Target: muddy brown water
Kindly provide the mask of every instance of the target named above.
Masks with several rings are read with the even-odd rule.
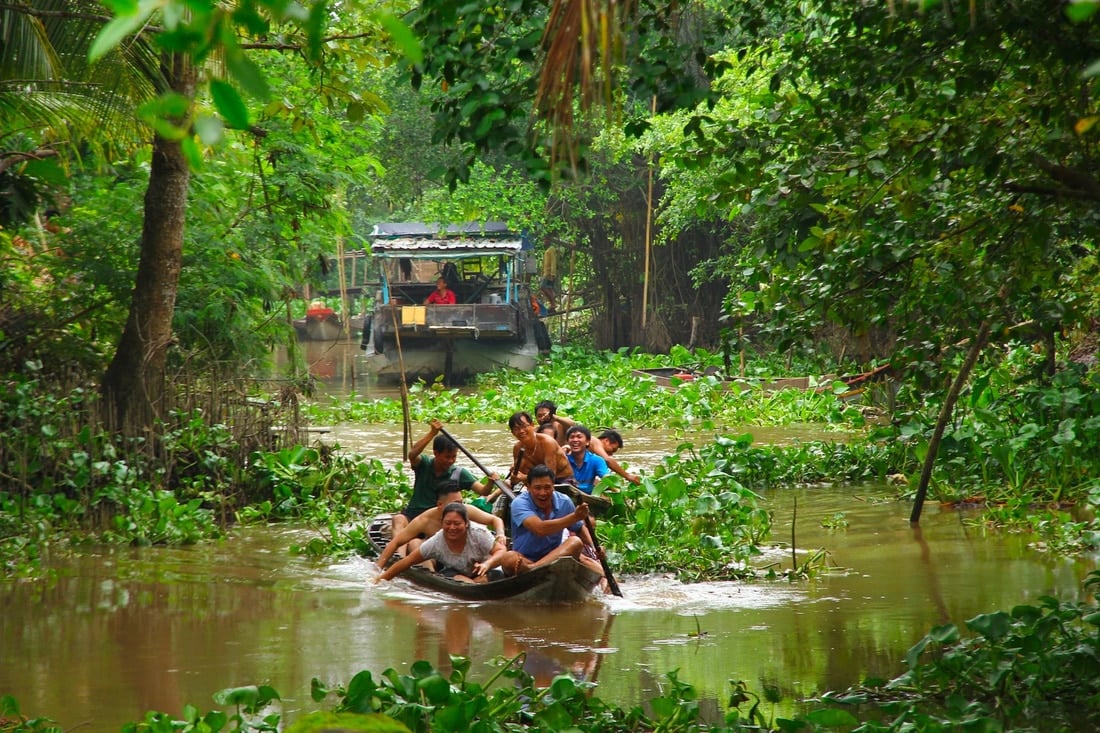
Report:
[[[311,678],[342,684],[360,670],[406,669],[418,658],[446,668],[451,653],[472,657],[475,677],[488,678],[493,658],[526,652],[526,668],[542,683],[563,672],[595,681],[602,698],[628,706],[655,694],[670,669],[699,688],[705,710],[720,711],[730,680],[745,680],[751,690],[778,684],[786,700],[851,684],[867,676],[891,677],[901,672],[904,652],[932,626],[1035,601],[1041,594],[1081,600],[1081,580],[1096,566],[1091,560],[1054,558],[1031,550],[1028,535],[989,533],[971,523],[965,513],[928,508],[918,531],[908,527],[909,503],[894,501],[891,486],[869,485],[772,491],[767,498],[775,512],[775,541],[789,543],[794,502],[797,498],[797,547],[826,549],[835,569],[812,580],[684,585],[665,577],[622,577],[623,598],[602,597],[573,607],[545,607],[508,603],[461,603],[424,593],[398,581],[382,586],[366,586],[367,560],[356,558],[324,565],[289,554],[288,547],[308,541],[316,531],[301,525],[236,529],[226,541],[182,548],[89,548],[82,555],[49,558],[46,580],[0,582],[0,694],[15,695],[25,714],[51,716],[69,730],[112,731],[154,709],[179,715],[186,703],[210,710],[214,691],[231,686],[269,683],[281,693],[284,721],[319,707],[309,697]],[[321,436],[347,449],[398,462],[402,431],[392,426],[340,425]],[[452,431],[484,464],[507,467],[510,439],[503,425],[460,426]],[[648,469],[686,437],[658,431],[630,431],[623,456],[635,468]],[[758,442],[802,440],[821,434],[816,427],[753,431]],[[770,550],[765,560],[790,567],[790,548]],[[821,525],[840,512],[848,527],[829,530]]]

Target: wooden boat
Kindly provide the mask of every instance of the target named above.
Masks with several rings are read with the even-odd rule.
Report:
[[[597,517],[603,516],[611,507],[613,503],[612,498],[604,495],[587,494],[576,487],[569,484],[556,484],[555,489],[559,492],[563,493],[570,497],[576,505],[582,502],[588,504],[592,516]]]
[[[294,321],[294,326],[300,340],[315,341],[335,341],[344,336],[343,321],[332,309],[320,303],[314,302],[307,309],[305,317]]]
[[[500,578],[483,584],[465,583],[448,578],[421,567],[408,568],[401,576],[416,585],[467,600],[502,600],[506,599],[548,603],[566,603],[584,601],[599,583],[600,575],[573,559],[566,557],[517,576]],[[392,537],[391,514],[382,514],[373,519],[368,529],[368,537],[379,554]]]
[[[835,382],[843,382],[848,388],[847,392],[838,393],[838,397],[845,399],[860,393],[868,382],[889,378],[889,364],[878,367],[866,373],[851,375],[832,375],[767,378],[722,377],[716,368],[710,367],[701,371],[683,367],[670,367],[632,370],[635,376],[652,381],[658,386],[668,390],[675,390],[683,384],[710,377],[718,378],[721,388],[731,391],[743,392],[751,390],[759,390],[765,394],[783,390],[822,391],[833,392]]]

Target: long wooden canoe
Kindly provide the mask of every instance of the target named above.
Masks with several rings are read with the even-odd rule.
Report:
[[[410,567],[399,576],[419,586],[467,600],[499,600],[508,599],[548,603],[566,603],[584,601],[600,581],[600,575],[572,558],[566,557],[517,576],[507,577],[481,584],[465,583],[451,579],[421,567]],[[391,514],[376,516],[368,530],[369,539],[380,554],[392,536]]]

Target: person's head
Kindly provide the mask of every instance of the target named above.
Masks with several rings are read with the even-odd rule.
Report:
[[[615,430],[609,429],[604,431],[598,436],[603,444],[608,455],[613,455],[624,446],[622,436]]]
[[[436,286],[438,291],[442,291],[446,290],[448,286],[447,281],[444,277],[439,277],[436,281]]]
[[[534,424],[531,415],[525,411],[520,411],[512,414],[509,419],[508,424],[510,430],[517,439],[522,439],[528,436]]]
[[[436,473],[441,475],[445,471],[456,463],[458,450],[457,445],[448,437],[442,434],[436,436],[433,443],[434,466]]]
[[[531,468],[527,476],[527,488],[535,504],[541,508],[546,509],[552,502],[552,495],[554,491],[555,476],[553,470],[545,464],[538,464]]]
[[[451,502],[444,506],[442,514],[442,529],[446,537],[451,538],[456,538],[465,534],[468,529],[469,523],[466,506],[460,502]]]
[[[570,426],[566,433],[566,440],[571,452],[580,453],[587,449],[591,439],[591,432],[586,426],[579,424],[575,424]]]
[[[552,419],[555,415],[557,406],[553,401],[547,400],[543,400],[538,403],[535,408],[535,417],[539,423],[543,423]]]
[[[546,434],[556,439],[557,435],[557,429],[555,425],[552,421],[548,421],[540,423],[537,429],[537,432]]]
[[[449,486],[442,489],[437,495],[437,500],[436,505],[439,507],[445,507],[452,503],[462,503],[462,496],[461,492],[456,485],[452,488]]]

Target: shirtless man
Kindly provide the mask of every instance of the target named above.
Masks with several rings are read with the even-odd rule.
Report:
[[[590,443],[589,450],[604,459],[609,469],[631,483],[637,485],[641,482],[640,476],[624,469],[620,463],[612,457],[617,451],[623,447],[623,438],[618,431],[609,429],[602,432],[598,438]],[[555,404],[551,401],[545,400],[536,405],[536,415],[541,428],[542,424],[550,423],[554,424],[559,444],[565,446],[568,429],[577,424],[574,420],[566,416],[557,414]]]
[[[559,419],[556,414],[557,406],[552,400],[543,400],[538,403],[535,408],[535,418],[539,427],[539,431],[543,432],[549,424],[553,428],[553,436],[562,447],[566,444],[566,430],[572,425],[573,421],[569,420],[568,423]]]
[[[523,411],[514,413],[509,420],[509,428],[516,439],[513,449],[513,464],[517,467],[512,478],[514,483],[526,482],[528,473],[533,466],[543,464],[549,466],[554,475],[555,481],[571,482],[573,478],[572,469],[563,450],[554,438],[537,432],[530,414]]]
[[[601,432],[597,439],[590,443],[589,448],[592,452],[602,457],[606,462],[610,470],[616,473],[632,484],[640,484],[641,480],[639,475],[627,471],[612,456],[624,446],[623,439],[619,432],[610,428]]]
[[[389,560],[402,545],[408,543],[408,553],[412,552],[422,542],[421,537],[430,537],[442,528],[442,509],[449,503],[463,501],[460,490],[439,494],[436,507],[420,514],[400,530],[395,532],[392,538],[375,562],[379,568],[384,569]],[[500,517],[486,512],[472,505],[467,505],[467,515],[471,521],[487,526],[494,531],[498,543],[506,542],[504,522]]]

